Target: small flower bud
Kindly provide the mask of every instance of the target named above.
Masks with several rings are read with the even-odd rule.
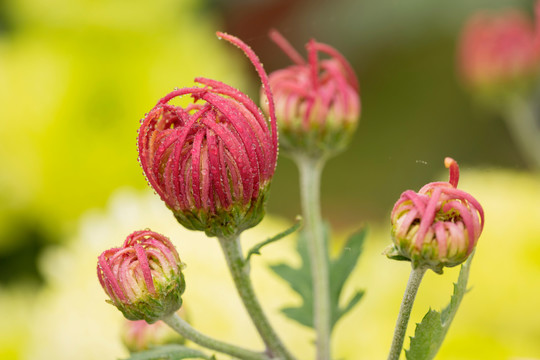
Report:
[[[540,69],[540,32],[524,14],[511,10],[499,14],[477,13],[467,22],[462,33],[459,46],[459,69],[464,82],[479,96],[486,100],[493,102],[500,101],[500,97],[527,88],[534,83],[534,79]],[[540,12],[540,2],[536,2],[536,27],[539,26]]]
[[[149,323],[153,323],[163,317],[171,314],[179,309],[182,304],[182,295],[185,288],[185,283],[182,271],[182,264],[175,248],[167,237],[149,230],[135,231],[127,237],[122,247],[108,250],[102,253],[98,259],[97,272],[100,283],[110,299],[108,302],[116,306],[128,320],[144,320]]]
[[[459,177],[459,168],[456,161],[446,157],[445,166],[449,168],[450,176],[449,182],[433,182],[422,187],[418,193],[408,190],[404,192],[394,206],[391,216],[393,247],[387,253],[388,257],[411,261],[414,268],[421,267],[427,267],[438,273],[442,273],[442,268],[456,266],[465,261],[474,249],[484,225],[484,212],[478,201],[469,194],[457,188]]]
[[[302,57],[277,31],[272,31],[269,36],[296,64],[270,73],[270,85],[273,92],[276,105],[276,115],[280,131],[280,139],[282,147],[289,152],[300,152],[315,156],[330,155],[343,150],[348,143],[358,123],[360,112],[359,88],[357,79],[353,69],[344,57],[335,49],[327,45],[312,40],[306,44],[308,59],[307,63]],[[331,58],[320,61],[317,56],[319,52],[327,54]],[[262,99],[262,104],[267,103],[264,93]]]
[[[205,231],[208,236],[229,236],[256,225],[263,217],[266,197],[276,164],[278,148],[277,141],[277,127],[273,109],[270,113],[270,124],[263,116],[261,111],[247,95],[221,82],[197,77],[196,82],[203,86],[175,90],[160,100],[144,119],[139,131],[138,144],[140,162],[149,183],[173,212],[178,221],[188,229]],[[217,34],[242,49],[258,71],[273,108],[272,96],[267,85],[268,80],[261,63],[251,49],[237,38],[221,33]],[[168,104],[170,100],[184,95],[190,95],[194,102],[185,107]]]
[[[143,320],[139,320],[135,321],[125,320],[122,336],[122,342],[130,352],[137,352],[147,350],[151,347],[168,344],[183,344],[185,339],[163,322],[159,321],[153,324],[149,324]],[[177,312],[182,319],[185,305]]]

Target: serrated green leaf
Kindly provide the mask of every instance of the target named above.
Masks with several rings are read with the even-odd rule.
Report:
[[[294,268],[286,264],[282,263],[283,264],[271,265],[270,267],[275,273],[288,282],[289,286],[301,296],[304,301],[309,300],[311,303],[312,291],[312,284],[311,275],[309,271],[304,271],[303,267],[299,268]]]
[[[366,229],[361,229],[350,236],[338,257],[330,261],[330,297],[332,309],[332,327],[336,324],[338,320],[350,310],[359,302],[363,295],[363,291],[358,291],[345,307],[341,308],[339,303],[345,283],[357,264],[359,258],[363,249],[363,246],[366,233]]]
[[[288,317],[308,327],[313,327],[313,287],[309,256],[306,236],[303,231],[298,237],[297,246],[297,251],[301,259],[301,263],[299,267],[295,268],[283,263],[270,266],[273,271],[287,282],[292,289],[300,295],[301,299],[301,305],[297,307],[286,307],[281,310]],[[341,252],[336,259],[329,261],[330,296],[331,304],[331,322],[332,328],[340,318],[355,306],[361,299],[363,295],[363,291],[357,291],[343,308],[339,306],[344,285],[347,279],[356,265],[362,250],[365,234],[365,230],[361,230],[350,237]],[[329,230],[328,226],[324,226],[325,243],[328,244],[329,238]]]
[[[405,351],[407,360],[429,360],[434,359],[442,344],[450,326],[456,314],[463,297],[467,291],[467,285],[471,262],[474,254],[471,254],[466,263],[462,265],[457,281],[454,285],[454,289],[448,306],[440,312],[430,309],[419,324],[417,324],[414,337],[411,338],[410,349]]]
[[[171,360],[194,359],[198,359],[215,360],[215,356],[209,356],[198,350],[186,347],[182,345],[173,344],[156,347],[145,351],[130,354],[132,355],[127,360]]]
[[[362,298],[366,291],[360,290],[359,289],[347,303],[346,305],[340,308],[339,309],[337,314],[333,317],[333,321],[332,326],[333,327],[337,321],[338,320],[344,315],[352,309]]]
[[[313,290],[309,258],[305,234],[301,232],[298,237],[296,249],[300,257],[301,261],[300,267],[294,268],[287,264],[283,263],[269,266],[275,273],[287,282],[292,289],[300,295],[301,299],[301,305],[297,307],[290,307],[282,308],[281,311],[288,317],[307,327],[313,327],[313,301],[312,296]]]
[[[307,327],[314,328],[313,317],[313,305],[310,306],[304,303],[299,307],[290,307],[282,308],[281,311],[288,317],[295,320],[299,323]]]

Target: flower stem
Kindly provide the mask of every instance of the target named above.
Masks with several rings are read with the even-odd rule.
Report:
[[[325,162],[325,158],[304,156],[297,155],[295,159],[299,168],[302,211],[305,219],[305,230],[308,240],[308,249],[310,258],[313,287],[314,317],[314,326],[316,333],[317,360],[329,360],[331,352],[330,342],[331,332],[331,310],[329,286],[328,250],[324,235],[320,205],[320,182],[322,170]]]
[[[263,311],[254,291],[252,283],[249,274],[249,263],[245,262],[238,235],[230,238],[224,238],[218,237],[235,285],[239,295],[248,313],[267,348],[267,355],[271,358],[276,358],[286,360],[291,360],[295,358],[290,354],[276,334]]]
[[[175,313],[163,318],[162,320],[177,332],[185,338],[192,341],[197,344],[209,349],[233,356],[234,357],[245,360],[270,360],[265,354],[249,350],[230,344],[219,341],[201,333],[192,327],[177,314]]]
[[[410,276],[404,294],[395,328],[394,335],[388,358],[388,360],[399,360],[400,355],[402,350],[409,319],[413,305],[419,286],[427,268],[423,267],[419,267],[411,270]]]
[[[511,134],[526,160],[529,164],[537,169],[540,169],[540,124],[538,121],[538,115],[535,111],[533,104],[520,96],[514,96],[510,100],[506,109],[506,116],[504,117]]]

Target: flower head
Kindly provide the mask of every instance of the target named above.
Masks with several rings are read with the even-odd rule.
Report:
[[[484,213],[482,207],[476,199],[469,194],[457,188],[459,177],[459,169],[456,161],[450,158],[445,158],[445,166],[449,168],[450,176],[449,182],[433,182],[422,187],[418,193],[408,190],[401,194],[391,213],[392,235],[394,245],[388,253],[389,257],[410,260],[415,268],[421,266],[428,267],[441,274],[443,266],[451,267],[459,264],[466,260],[475,247],[484,225]]]
[[[284,37],[274,30],[269,34],[273,41],[292,59],[295,64],[270,74],[270,84],[276,104],[276,114],[280,130],[280,139],[283,147],[290,152],[300,151],[319,156],[321,154],[332,154],[341,150],[346,146],[357,125],[360,113],[359,85],[353,69],[344,57],[335,49],[328,45],[312,40],[305,45],[308,53],[307,61],[290,45]],[[318,53],[326,53],[330,58],[319,61]],[[265,94],[263,94],[263,105],[265,102]]]
[[[264,204],[271,179],[275,169],[278,149],[277,140],[277,127],[273,109],[272,95],[269,90],[267,76],[258,58],[248,46],[238,39],[219,32],[219,36],[242,49],[254,65],[260,76],[269,99],[270,109],[270,123],[265,119],[260,110],[247,95],[221,82],[204,78],[194,79],[202,86],[177,89],[161,99],[142,121],[138,136],[139,159],[149,183],[172,211],[180,223],[189,229],[205,231],[209,236],[229,236],[257,224],[264,216]],[[193,102],[185,107],[169,104],[170,100],[185,95],[191,96]]]
[[[98,259],[97,272],[100,283],[111,300],[107,301],[116,306],[128,320],[145,320],[149,323],[153,323],[164,316],[169,315],[178,310],[182,304],[181,296],[185,288],[185,283],[182,271],[182,264],[175,248],[167,237],[149,230],[142,230],[133,233],[127,237],[122,247],[109,249],[101,254]]]
[[[496,14],[479,13],[470,18],[466,24],[460,39],[459,52],[459,70],[465,82],[474,89],[480,92],[487,93],[507,91],[509,86],[511,90],[531,82],[532,75],[537,74],[540,69],[540,31],[539,27],[540,11],[540,0],[536,5],[536,26],[522,13],[512,10]]]

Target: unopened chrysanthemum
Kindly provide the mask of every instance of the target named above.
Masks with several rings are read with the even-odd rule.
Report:
[[[241,48],[254,65],[260,76],[270,104],[270,122],[263,116],[261,111],[247,95],[221,82],[204,78],[195,79],[201,86],[178,89],[161,99],[142,121],[138,139],[139,157],[143,169],[150,184],[172,211],[179,222],[189,229],[205,231],[208,236],[231,236],[260,222],[264,214],[264,203],[275,168],[278,150],[277,139],[277,128],[273,107],[272,95],[269,89],[267,76],[258,58],[248,46],[238,39],[218,32],[218,36]],[[191,96],[193,102],[185,107],[169,104],[171,100],[185,95]]]
[[[441,273],[443,267],[452,267],[460,264],[467,259],[475,247],[484,225],[484,213],[481,205],[473,196],[457,188],[459,177],[459,168],[457,162],[450,158],[445,158],[445,165],[450,171],[449,182],[436,182],[430,183],[421,188],[419,192],[408,190],[404,192],[394,206],[391,216],[393,247],[387,254],[392,258],[410,260],[414,268],[421,267],[431,268],[436,272]]]
[[[98,259],[97,272],[100,283],[110,299],[109,302],[117,307],[128,320],[144,320],[149,323],[153,323],[160,319],[177,311],[182,305],[182,295],[185,288],[185,283],[182,271],[182,264],[175,248],[167,237],[149,230],[142,230],[133,233],[127,237],[122,247],[110,249],[102,253]]]
[[[335,49],[328,45],[312,40],[306,44],[307,54],[307,61],[276,31],[272,31],[269,36],[291,59],[295,64],[280,70],[275,71],[270,74],[270,84],[276,104],[276,114],[280,131],[280,140],[284,149],[289,152],[301,152],[316,156],[333,154],[341,150],[346,146],[358,123],[360,112],[359,85],[353,69],[344,57]],[[319,52],[330,56],[330,58],[319,61],[318,56]],[[262,99],[263,106],[266,101],[266,96],[263,92]]]
[[[509,10],[495,14],[491,14],[484,12],[475,14],[466,24],[462,33],[459,46],[459,69],[464,82],[481,95],[493,97],[493,95],[503,94],[518,90],[534,83],[534,75],[538,74],[540,67],[540,0],[536,4],[536,25],[526,15],[514,10]]]

